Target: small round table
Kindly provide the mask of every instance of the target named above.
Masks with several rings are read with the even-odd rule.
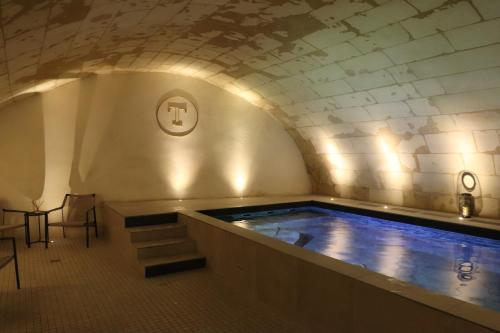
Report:
[[[19,210],[3,209],[4,212],[18,213],[22,213],[24,216],[25,238],[26,245],[30,248],[31,244],[38,243],[45,243],[45,248],[48,248],[49,239],[48,222],[48,211],[27,211]],[[30,217],[37,217],[38,225],[38,239],[32,241],[30,233]],[[44,218],[44,239],[42,239],[41,230],[41,222],[40,218],[42,215]]]

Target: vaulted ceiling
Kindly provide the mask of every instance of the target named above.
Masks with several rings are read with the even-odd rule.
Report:
[[[103,0],[15,1],[1,0],[0,98],[4,100],[25,92],[42,90],[88,74],[118,71],[158,71],[191,76],[206,80],[272,111],[285,125],[300,147],[319,190],[351,196],[418,206],[453,207],[454,177],[459,170],[468,168],[487,178],[487,193],[494,216],[500,210],[500,158],[500,1],[482,0],[148,0]],[[436,194],[433,200],[427,193]],[[446,193],[445,198],[435,193]]]

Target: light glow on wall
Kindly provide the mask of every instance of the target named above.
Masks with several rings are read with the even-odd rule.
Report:
[[[238,194],[242,195],[247,186],[247,178],[245,174],[241,172],[242,173],[237,173],[234,180],[234,188]]]
[[[183,64],[177,64],[162,70],[158,70],[157,72],[201,79],[229,92],[230,93],[238,96],[253,105],[270,111],[273,107],[270,103],[266,102],[259,94],[245,87],[239,87],[225,80],[208,80],[206,79],[216,74],[199,66],[195,66]],[[6,102],[16,97],[27,94],[45,92],[79,79],[81,78],[69,78],[67,79],[56,79],[48,80],[21,91],[12,96],[0,101],[0,103]],[[103,71],[95,71],[95,74],[108,74],[114,71],[110,70]],[[120,72],[120,67],[114,70]]]
[[[384,137],[380,137],[379,140],[379,144],[382,152],[385,158],[385,169],[389,171],[401,171],[401,165],[400,165],[398,156],[394,151],[392,147],[388,144],[388,140]]]
[[[238,157],[234,158],[232,163],[230,163],[226,172],[226,176],[235,196],[241,197],[245,195],[248,187],[249,179],[248,163],[245,159]]]
[[[355,180],[355,175],[354,171],[350,170],[343,156],[340,152],[337,146],[333,142],[329,141],[325,143],[326,154],[326,158],[328,162],[329,166],[330,174],[333,182],[339,185],[350,185],[354,184]]]
[[[332,142],[328,142],[326,145],[327,155],[327,159],[332,167],[333,167],[338,170],[341,170],[345,168],[345,163],[337,147]]]
[[[47,80],[38,84],[32,86],[26,89],[24,89],[16,93],[11,97],[2,100],[0,103],[6,102],[16,97],[19,97],[28,94],[37,93],[41,93],[46,92],[74,81],[79,80],[79,78],[69,78],[67,79],[55,79]]]
[[[189,174],[186,170],[181,169],[174,173],[171,172],[169,178],[171,186],[176,194],[176,197],[180,198],[184,197],[185,194],[187,189],[191,183],[191,178]]]
[[[239,87],[233,84],[226,84],[220,87],[223,89],[242,98],[251,104],[268,110],[272,108],[272,106],[263,100],[261,96],[254,92],[250,90],[243,87]]]
[[[458,147],[458,151],[465,155],[468,154],[474,153],[476,152],[476,148],[475,143],[473,140],[469,140],[470,137],[467,132],[458,132],[460,135],[453,136],[453,141],[448,142],[448,145],[453,146],[456,150]]]
[[[249,156],[248,149],[243,139],[238,142],[234,142],[231,146],[226,148],[233,152],[234,152],[225,166],[225,176],[233,191],[236,196],[241,197],[247,194],[248,185],[250,180],[250,171],[251,157]],[[244,136],[243,132],[240,136]]]
[[[405,178],[406,174],[402,170],[398,155],[394,150],[392,145],[389,144],[389,140],[383,137],[379,137],[379,144],[384,157],[384,164],[382,167],[382,171],[384,171],[380,176],[382,177],[385,189],[392,190],[400,190],[406,186],[407,186],[407,179]],[[390,203],[397,204],[401,204],[401,202],[392,202]]]
[[[185,65],[179,64],[171,67],[166,71],[165,72],[170,74],[174,74],[183,76],[192,77],[197,77],[196,73],[198,72],[198,69],[194,67],[187,66]]]
[[[167,181],[173,191],[176,198],[180,199],[185,197],[190,187],[193,183],[198,172],[199,167],[195,157],[191,151],[179,148],[172,144],[169,148],[166,160],[164,164],[168,166],[166,170],[166,175]]]
[[[251,104],[264,109],[269,110],[273,108],[271,104],[267,103],[260,95],[243,86],[238,86],[228,81],[229,77],[225,78],[213,77],[217,73],[212,73],[201,67],[189,65],[178,64],[161,71],[165,73],[178,75],[202,79],[210,78],[206,81],[216,86],[229,92],[230,93],[238,96]]]

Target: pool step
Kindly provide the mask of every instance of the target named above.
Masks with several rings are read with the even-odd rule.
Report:
[[[159,240],[167,238],[174,238],[185,237],[187,234],[187,226],[180,223],[176,222],[175,223],[171,223],[154,225],[128,228],[127,229],[130,233],[130,239],[132,243],[139,242],[143,242],[150,241]]]
[[[203,268],[206,264],[206,258],[197,252],[174,256],[160,257],[140,260],[140,264],[144,267],[144,273],[146,278],[172,273],[194,269]]]
[[[196,251],[196,243],[192,240],[188,238],[184,237],[185,238],[166,238],[157,240],[141,242],[137,242],[133,243],[133,244],[137,250],[137,258],[140,259],[152,258],[161,257],[169,255],[173,256],[187,253],[191,253]]]
[[[189,238],[186,225],[178,221],[178,213],[169,213],[165,214],[157,214],[153,215],[126,217],[124,227],[125,232],[128,237],[127,242],[130,246],[131,254],[135,257],[135,261],[134,265],[139,267],[140,271],[146,278],[203,267],[206,265],[206,259],[202,255],[198,253],[195,241]]]

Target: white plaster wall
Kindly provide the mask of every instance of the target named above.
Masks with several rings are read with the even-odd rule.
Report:
[[[66,192],[96,192],[103,200],[134,200],[168,198],[224,197],[310,193],[310,183],[301,154],[294,142],[280,124],[268,113],[221,89],[199,80],[165,74],[138,73],[95,76],[74,82],[10,105],[0,111],[0,156],[0,194],[6,207],[30,208],[30,200],[42,198],[45,208],[59,204]],[[156,122],[155,109],[159,98],[172,89],[183,89],[195,97],[199,105],[199,124],[192,133],[183,137],[172,137],[161,131]]]
[[[0,111],[0,207],[10,207],[18,205],[25,207],[31,207],[31,200],[39,198],[42,192],[45,172],[44,161],[45,148],[43,142],[43,117],[40,111],[41,105],[41,99],[39,95],[19,101],[16,109],[10,107]]]

